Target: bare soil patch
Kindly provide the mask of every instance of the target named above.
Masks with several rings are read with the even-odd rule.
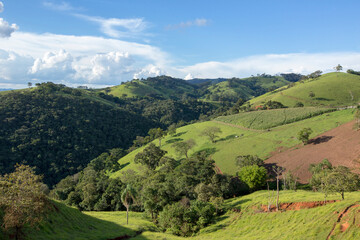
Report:
[[[342,165],[348,167],[355,172],[360,173],[360,131],[353,130],[354,120],[324,133],[311,140],[309,144],[304,146],[300,145],[282,152],[277,151],[273,152],[271,157],[264,162],[271,165],[275,164],[286,168],[286,171],[291,170],[294,174],[296,176],[300,178],[299,182],[304,183],[308,183],[311,176],[311,174],[308,170],[310,164],[315,164],[319,163],[326,158],[335,166]]]
[[[338,201],[340,200],[330,200],[325,203],[323,201],[302,202],[284,203],[280,203],[279,205],[279,209],[280,211],[297,210],[313,208],[322,206],[326,204],[333,203]],[[268,205],[262,205],[261,208],[263,211],[264,212],[268,212]],[[275,205],[271,205],[270,210],[270,212],[272,212],[276,211],[276,207]]]

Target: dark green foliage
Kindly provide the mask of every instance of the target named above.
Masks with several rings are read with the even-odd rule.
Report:
[[[98,99],[87,94],[85,90],[73,89],[51,83],[47,83],[30,90],[19,92],[10,92],[0,96],[0,173],[12,172],[15,163],[23,162],[36,167],[38,173],[44,174],[44,182],[51,186],[66,176],[74,174],[86,166],[90,160],[106,150],[116,147],[128,148],[137,135],[144,135],[154,123],[136,114],[132,114],[119,108],[112,104],[105,104]]]
[[[179,236],[190,236],[202,228],[208,225],[213,219],[215,215],[216,210],[214,206],[210,203],[198,201],[191,201],[190,206],[185,205],[178,202],[171,205],[167,205],[164,209],[159,216],[159,225],[163,230]]]
[[[304,104],[301,102],[297,102],[294,107],[304,107]]]
[[[241,155],[243,156],[238,156],[236,159],[236,165],[240,168],[247,166],[256,165],[260,166],[263,165],[263,160],[256,155]]]
[[[360,71],[354,71],[353,69],[349,69],[348,68],[347,73],[356,75],[360,75]]]
[[[149,146],[144,149],[144,151],[137,154],[134,159],[135,163],[140,163],[147,166],[149,169],[154,170],[159,166],[161,158],[168,152],[165,151],[160,149],[159,147],[155,146],[155,144],[151,143]]]
[[[270,101],[266,102],[263,106],[263,109],[273,109],[286,108],[282,103],[275,101],[268,100]]]
[[[294,73],[289,73],[287,74],[280,74],[284,79],[290,82],[296,82],[300,80],[302,80],[300,79],[304,76],[303,75]]]

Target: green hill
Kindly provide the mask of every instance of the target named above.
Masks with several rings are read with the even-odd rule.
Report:
[[[69,88],[51,83],[47,83],[35,88],[15,91],[1,92],[0,101],[0,174],[11,172],[16,163],[23,163],[37,167],[37,172],[45,175],[45,183],[52,185],[68,175],[74,174],[86,166],[89,161],[107,149],[116,148],[127,148],[132,145],[132,140],[139,135],[145,135],[151,127],[157,126],[155,123],[138,114],[132,113],[121,108],[113,102],[104,99],[89,91]]]
[[[240,79],[236,78],[228,79],[227,81],[223,81],[214,85],[208,85],[206,94],[202,98],[213,101],[221,101],[225,100],[229,101],[236,102],[238,98],[250,99],[256,96],[262,95],[270,90],[276,89],[290,83],[281,76],[261,75],[260,76]]]
[[[156,96],[164,98],[179,99],[185,94],[196,96],[197,92],[196,93],[197,86],[189,83],[187,81],[166,76],[159,76],[161,77],[148,78],[144,80],[134,80],[112,87],[101,90],[103,92],[120,98],[129,97],[135,97]]]
[[[340,73],[331,73],[325,74],[316,79],[312,79],[295,83],[294,86],[289,88],[285,87],[281,88],[258,97],[251,100],[250,103],[255,106],[261,105],[269,100],[281,102],[284,106],[293,107],[298,102],[302,103],[306,106],[321,106],[338,107],[356,105],[360,102],[360,76],[352,74],[344,73],[338,72]],[[311,91],[314,95],[312,98],[310,95]]]
[[[314,137],[353,119],[353,109],[337,111],[294,122],[289,124],[278,126],[271,129],[271,131],[265,131],[245,128],[235,123],[229,123],[218,121],[210,121],[192,124],[177,129],[177,133],[173,136],[168,135],[162,141],[162,149],[168,151],[168,155],[179,160],[183,157],[177,155],[174,150],[172,144],[176,142],[191,139],[195,139],[196,145],[190,152],[190,154],[203,150],[207,151],[223,173],[235,174],[237,171],[235,164],[235,158],[240,155],[257,155],[262,158],[267,158],[274,151],[278,149],[286,149],[294,146],[300,143],[297,139],[298,132],[305,127],[309,127],[314,131],[311,137]],[[124,170],[131,169],[137,170],[140,164],[134,164],[134,156],[146,147],[142,147],[135,150],[119,160],[120,165],[127,166],[112,175],[114,177],[119,176]],[[216,142],[212,144],[209,139],[200,134],[203,130],[210,126],[219,127],[222,132]],[[264,112],[262,117],[266,119],[265,115],[271,116],[281,110],[269,110]],[[298,108],[301,113],[304,109]],[[158,144],[157,139],[153,143]],[[232,118],[231,117],[222,117],[224,118]],[[257,115],[257,112],[252,113]]]
[[[304,239],[325,239],[329,236],[333,239],[358,239],[360,235],[358,223],[359,217],[357,213],[360,209],[358,202],[360,192],[345,193],[345,200],[331,203],[313,208],[305,208],[311,206],[313,201],[323,201],[324,194],[320,193],[299,190],[295,192],[289,190],[280,192],[280,204],[291,203],[299,203],[297,210],[286,209],[278,212],[264,212],[260,206],[268,204],[268,191],[260,191],[241,197],[230,199],[225,202],[226,213],[218,218],[209,226],[203,229],[193,237],[183,238],[159,231],[154,224],[144,218],[142,213],[130,212],[129,225],[125,225],[126,219],[125,212],[82,212],[59,203],[55,203],[57,211],[51,213],[38,228],[25,230],[27,240],[57,239],[70,240],[91,239],[96,240],[120,238],[126,235],[135,239],[143,240],[148,239],[194,239],[198,240],[205,239]],[[340,195],[330,195],[328,200],[335,200],[340,199]],[[7,240],[4,235],[2,239]]]

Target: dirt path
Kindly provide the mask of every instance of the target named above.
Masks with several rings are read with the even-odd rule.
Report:
[[[220,121],[212,120],[212,122],[214,122],[225,125],[230,126],[236,128],[238,128],[244,130],[255,132],[266,132],[266,130],[260,130],[247,128],[242,126],[233,124],[227,123]]]
[[[354,120],[324,133],[313,139],[310,144],[303,146],[300,145],[280,153],[278,152],[273,152],[273,156],[264,161],[268,164],[275,164],[279,166],[285,167],[287,171],[291,170],[295,176],[299,177],[301,183],[307,183],[311,177],[311,175],[308,169],[310,165],[319,163],[326,158],[335,166],[342,165],[348,167],[355,172],[360,172],[360,131],[353,130]]]
[[[352,211],[349,209],[355,208],[360,206],[359,204],[351,204],[351,205],[347,207],[344,211],[340,213],[337,220],[334,224],[328,236],[327,235],[327,240],[329,240],[331,237],[335,229],[337,224],[341,222],[342,218],[343,220],[344,216],[346,216],[349,211]],[[341,225],[341,230],[342,232],[346,230],[349,226],[349,223],[347,222]]]

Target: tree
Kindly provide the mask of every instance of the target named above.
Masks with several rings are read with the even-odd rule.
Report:
[[[309,141],[310,136],[313,131],[311,128],[304,128],[299,132],[298,133],[298,140],[302,141],[305,146]]]
[[[309,91],[309,97],[314,98],[315,97],[315,93],[311,91],[310,93]]]
[[[283,167],[275,166],[273,166],[273,170],[276,175],[277,190],[276,205],[276,209],[278,212],[279,208],[279,183],[280,177],[285,170]]]
[[[309,78],[315,79],[321,76],[322,72],[321,70],[318,70],[306,76]]]
[[[30,89],[32,87],[32,83],[30,82],[27,83],[27,84]]]
[[[185,155],[186,159],[190,159],[188,157],[188,151],[193,148],[196,144],[196,142],[192,139],[187,139],[189,140],[174,143],[173,146],[176,152],[180,155]]]
[[[210,139],[212,143],[213,143],[217,142],[214,140],[218,137],[217,133],[218,134],[222,133],[221,129],[219,127],[211,126],[206,128],[201,132],[200,136],[206,136]]]
[[[33,226],[42,221],[44,212],[49,209],[48,201],[42,191],[43,184],[41,181],[42,177],[35,174],[34,168],[24,165],[17,165],[14,172],[0,177],[0,206],[3,210],[3,226],[5,230],[11,230],[15,231],[15,238],[19,240],[22,236],[22,230],[25,225]]]
[[[136,203],[136,192],[134,188],[132,188],[132,186],[128,184],[126,188],[124,190],[121,195],[121,200],[123,204],[126,208],[127,212],[126,215],[127,223],[128,225],[128,215],[130,206]]]
[[[337,72],[341,71],[343,68],[339,63],[338,65],[333,68],[337,71],[335,72]]]
[[[354,115],[355,123],[354,128],[355,126],[356,130],[359,130],[360,128],[360,106],[358,106],[356,110]]]
[[[165,131],[160,128],[154,128],[150,129],[148,133],[151,139],[159,139],[159,147],[161,147],[161,142],[162,138],[166,135]]]
[[[256,155],[241,155],[236,157],[236,165],[240,168],[247,166],[256,165],[260,166],[263,165],[263,160]]]
[[[315,190],[319,190],[324,193],[324,203],[326,203],[326,200],[328,193],[329,188],[328,188],[326,179],[329,174],[332,170],[333,169],[332,164],[327,160],[329,159],[324,159],[321,163],[317,164],[310,164],[309,170],[312,174],[312,178],[310,180],[310,184],[313,188]]]
[[[168,128],[168,133],[172,136],[176,134],[176,124],[175,123],[171,124]]]
[[[246,166],[240,169],[239,173],[238,173],[241,180],[248,185],[251,190],[256,190],[265,185],[267,177],[267,171],[264,167],[260,167],[256,165],[252,165],[250,166]]]
[[[150,142],[149,146],[144,149],[144,151],[137,154],[134,159],[135,163],[140,163],[147,166],[149,169],[154,170],[159,166],[161,158],[168,152],[163,150],[162,150],[154,144]]]
[[[349,168],[348,168],[344,166],[339,166],[335,168],[328,174],[328,175],[325,180],[325,185],[328,191],[331,192],[336,192],[340,194],[341,194],[342,200],[344,200],[344,192],[347,191],[354,191],[358,190],[359,186],[359,177],[358,175],[351,172],[350,172]]]

